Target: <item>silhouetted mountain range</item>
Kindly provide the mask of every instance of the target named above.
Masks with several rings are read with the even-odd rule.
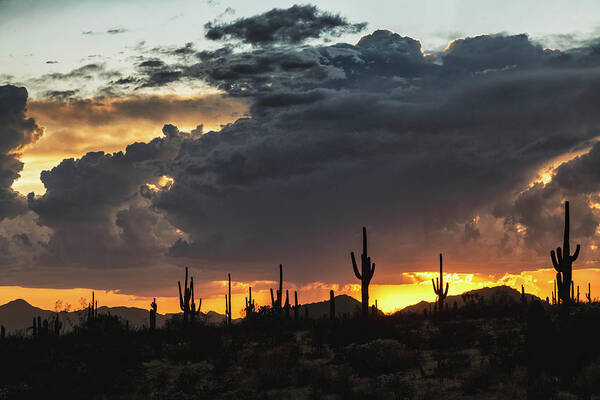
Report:
[[[13,333],[25,330],[32,325],[32,318],[39,316],[43,319],[50,317],[54,312],[33,306],[22,299],[18,299],[0,306],[0,324],[4,325],[9,333]],[[521,301],[521,293],[517,290],[507,286],[499,286],[474,290],[459,295],[447,296],[446,303],[451,309],[455,301],[458,307],[464,307],[465,301],[478,302],[482,299],[487,304],[493,303],[500,304],[517,303]],[[131,327],[141,327],[148,326],[149,310],[132,307],[109,307],[103,306],[98,308],[98,313],[115,315],[129,322]],[[339,295],[335,297],[336,309],[336,316],[351,315],[360,312],[361,302],[347,295]],[[309,317],[313,319],[325,318],[329,317],[329,300],[319,302],[303,304],[300,314],[303,319],[305,315],[305,307],[308,307]],[[70,312],[60,311],[59,316],[64,325],[64,330],[68,331],[88,314],[86,310],[78,310]],[[406,313],[422,313],[424,309],[433,310],[433,302],[422,301],[416,304],[404,308],[399,312]],[[201,313],[208,324],[214,325],[223,323],[225,315],[210,310],[207,314]],[[157,327],[161,327],[165,325],[166,320],[177,314],[171,313],[163,314],[157,313],[156,319]],[[527,302],[539,298],[526,292]],[[233,319],[234,324],[241,319]]]
[[[456,302],[458,308],[464,307],[466,302],[473,302],[477,303],[482,301],[486,304],[515,304],[521,302],[521,292],[508,286],[498,286],[494,287],[486,287],[481,289],[477,289],[466,292],[459,295],[448,295],[445,302],[451,310]],[[423,313],[423,310],[433,311],[435,302],[420,301],[419,303],[406,307],[399,311],[402,313]],[[525,293],[528,304],[533,300],[541,300],[536,296],[531,294]]]
[[[0,324],[4,325],[9,333],[24,332],[27,328],[32,326],[32,319],[39,316],[43,319],[49,318],[55,312],[32,306],[24,299],[18,299],[0,306]],[[117,316],[129,322],[131,327],[141,327],[148,326],[149,316],[149,310],[140,308],[119,306],[120,307],[109,307],[103,306],[98,308],[99,314],[109,314]],[[336,303],[336,315],[352,314],[360,309],[360,302],[348,295],[340,295],[335,297]],[[83,318],[87,315],[87,310],[78,310],[70,312],[62,311],[58,314],[64,325],[64,330],[69,331]],[[307,304],[310,318],[316,318],[329,317],[329,300],[320,302]],[[208,324],[220,324],[224,321],[225,315],[210,310],[207,314],[201,313]],[[157,313],[156,320],[157,327],[163,327],[167,319],[177,314],[171,313],[163,314]],[[304,304],[300,314],[304,318]],[[241,319],[233,319],[234,324]]]

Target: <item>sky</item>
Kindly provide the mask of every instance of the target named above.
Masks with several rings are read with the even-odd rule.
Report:
[[[492,2],[468,1],[290,2],[192,1],[0,0],[0,303],[20,297],[49,310],[60,304],[79,308],[86,293],[95,290],[105,305],[147,306],[157,296],[160,313],[177,311],[176,282],[190,266],[204,308],[222,312],[226,273],[232,273],[234,309],[241,310],[249,285],[261,305],[266,303],[282,262],[287,288],[298,291],[300,302],[323,300],[331,289],[360,298],[360,291],[350,263],[349,251],[360,252],[362,225],[368,228],[369,252],[377,266],[370,296],[386,313],[434,296],[430,281],[438,269],[438,253],[443,253],[451,294],[485,286],[507,284],[546,298],[554,280],[548,251],[561,244],[564,200],[571,201],[571,239],[583,246],[574,273],[575,284],[599,286],[600,183],[599,98],[600,77],[599,4],[594,1],[546,1]]]

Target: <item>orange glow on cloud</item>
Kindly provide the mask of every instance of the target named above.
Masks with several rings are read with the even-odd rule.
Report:
[[[551,294],[556,272],[552,269],[540,269],[516,274],[505,274],[497,278],[492,275],[461,273],[446,274],[443,280],[449,283],[449,295],[457,295],[470,290],[493,286],[506,285],[518,290],[524,285],[526,292],[544,299]],[[439,275],[435,272],[414,272],[402,274],[413,282],[394,285],[374,284],[370,285],[370,301],[372,305],[377,299],[379,308],[387,314],[424,300],[430,302],[436,299],[432,289],[431,279]],[[71,289],[49,289],[6,286],[0,288],[0,304],[19,298],[23,298],[34,306],[54,311],[57,300],[61,301],[63,310],[67,304],[71,304],[71,310],[82,309],[90,299],[92,289],[79,288]],[[345,294],[360,300],[360,284],[350,284],[342,285],[317,282],[297,286],[284,281],[284,288],[289,290],[290,304],[294,304],[294,290],[298,291],[299,304],[328,300],[329,290],[333,289],[336,295]],[[270,281],[238,282],[232,281],[232,312],[234,317],[242,316],[249,285],[253,288],[252,293],[257,307],[271,304],[269,287],[275,288],[277,283]],[[148,309],[152,298],[125,294],[112,291],[94,290],[100,306],[124,306]],[[202,298],[202,311],[206,312],[212,310],[224,315],[227,281],[213,281],[207,285],[212,295],[206,297],[196,291],[196,298]],[[580,287],[580,298],[584,302],[588,282],[591,282],[592,298],[600,298],[600,268],[574,269],[575,291]],[[160,313],[179,313],[179,300],[175,289],[172,297],[156,297]]]
[[[20,178],[14,184],[12,188],[24,194],[34,191],[38,196],[46,192],[39,178],[41,171],[50,169],[66,158],[78,158],[91,151],[102,151],[109,153],[125,150],[126,146],[135,142],[146,141],[162,136],[162,125],[169,123],[176,125],[182,131],[190,131],[202,123],[204,131],[219,130],[221,125],[233,122],[246,114],[248,108],[244,100],[224,97],[219,93],[201,93],[194,96],[166,95],[144,95],[140,96],[98,100],[88,99],[69,102],[31,99],[28,103],[28,116],[34,118],[39,125],[45,127],[45,133],[39,141],[25,149],[20,158],[25,164]]]

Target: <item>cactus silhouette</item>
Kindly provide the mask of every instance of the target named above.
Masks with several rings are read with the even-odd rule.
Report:
[[[229,273],[228,275],[228,296],[227,294],[225,295],[226,311],[226,323],[227,325],[231,325],[232,320],[231,313],[231,277]]]
[[[59,318],[59,314],[57,313],[53,321],[53,328],[52,326],[53,333],[55,336],[59,336],[60,334],[60,330],[62,329],[63,325]]]
[[[188,288],[188,269],[186,266],[185,271],[185,275],[184,290],[182,294],[180,281],[178,281],[179,294],[180,304],[180,308],[183,312],[183,323],[186,327],[188,323],[191,319],[193,321],[195,317],[200,311],[202,299],[199,300],[199,304],[196,310],[194,299],[193,277],[190,278],[190,283]]]
[[[564,233],[563,248],[558,247],[555,252],[553,249],[550,254],[553,265],[557,272],[556,277],[558,292],[558,299],[565,304],[572,304],[572,295],[569,294],[569,289],[572,288],[572,264],[578,257],[581,245],[577,244],[575,252],[571,255],[570,252],[569,233],[570,227],[569,206],[569,202],[565,201],[565,222]]]
[[[363,317],[368,317],[369,311],[369,297],[368,288],[374,273],[375,267],[375,263],[371,263],[371,259],[368,255],[367,246],[367,235],[366,228],[362,227],[363,239],[363,251],[361,255],[361,271],[359,272],[355,257],[354,252],[351,252],[351,258],[354,272],[356,276],[361,282],[362,306],[362,313]]]
[[[330,290],[330,320],[334,320],[335,318],[335,302],[334,291],[332,290]]]
[[[97,319],[97,309],[98,303],[96,299],[95,301],[95,295],[93,291],[92,292],[92,299],[91,303],[88,303],[88,321],[91,321]]]
[[[4,326],[5,325],[0,325],[0,338],[4,339],[6,335],[6,330]]]
[[[289,296],[289,292],[286,288],[286,297],[284,305],[285,315],[286,313],[286,318],[289,318],[290,316],[290,307]]]
[[[522,304],[526,304],[526,299],[525,294],[524,287],[525,286],[521,285],[521,302]]]
[[[588,292],[586,294],[586,298],[589,304],[590,302],[591,304],[591,286],[589,282],[588,283]]]
[[[156,330],[156,323],[157,305],[154,297],[153,300],[153,301],[150,306],[151,306],[150,313],[150,321],[149,319],[150,325],[150,329],[154,330],[155,328]]]
[[[255,309],[255,303],[253,299],[252,298],[252,289],[253,288],[249,287],[249,296],[245,298],[245,305],[246,303],[245,309],[246,317],[247,317],[251,316]]]
[[[299,318],[299,308],[297,291],[294,291],[294,308],[293,306],[294,312],[294,320],[296,320],[296,322]]]
[[[279,288],[276,292],[277,296],[276,299],[273,294],[273,290],[271,287],[270,291],[271,299],[273,308],[281,312],[282,304],[283,283],[283,279],[282,264],[280,264],[279,269],[280,275],[279,284]]]
[[[434,291],[438,298],[437,304],[437,308],[441,313],[443,310],[444,301],[447,296],[449,287],[448,283],[446,283],[445,291],[443,285],[443,264],[442,255],[440,252],[440,276],[434,280],[432,278],[432,283]]]

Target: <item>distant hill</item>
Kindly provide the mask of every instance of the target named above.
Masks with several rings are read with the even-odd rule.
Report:
[[[360,312],[361,308],[361,302],[347,295],[339,295],[335,297],[335,312],[337,317],[345,315],[352,315],[355,313]],[[301,316],[304,316],[304,306],[308,307],[309,314],[309,318],[318,319],[324,317],[329,317],[329,312],[330,308],[329,299],[324,301],[302,305]]]
[[[20,298],[0,306],[0,324],[4,325],[9,333],[25,332],[27,328],[32,326],[32,318],[39,316],[43,319],[49,318],[54,312],[35,307]],[[499,286],[474,290],[462,294],[447,297],[446,302],[450,308],[455,301],[458,307],[464,306],[464,300],[468,297],[477,301],[478,298],[484,298],[485,303],[507,304],[520,302],[521,292],[507,286]],[[131,327],[141,327],[148,326],[149,310],[131,307],[109,307],[103,306],[98,309],[99,313],[114,315],[128,321]],[[335,299],[337,317],[359,313],[361,308],[361,302],[347,295],[337,295]],[[302,318],[305,312],[304,308],[308,306],[309,318],[316,319],[329,317],[329,300],[319,302],[303,304],[301,311]],[[69,331],[86,315],[86,309],[70,312],[61,311],[59,314],[64,326],[64,330]],[[407,307],[398,312],[405,313],[423,313],[423,309],[433,309],[433,303],[423,301]],[[202,313],[208,324],[215,325],[224,323],[225,315],[210,311],[206,314]],[[167,319],[178,314],[163,314],[157,313],[157,327],[163,327]],[[539,297],[530,294],[526,294],[528,302]],[[234,324],[242,319],[233,319]]]
[[[39,316],[44,320],[55,314],[53,311],[46,310],[35,307],[31,305],[22,299],[18,299],[0,306],[0,324],[4,325],[8,333],[25,333],[26,329],[32,326],[32,319]],[[132,307],[109,307],[103,306],[98,308],[98,312],[102,314],[108,314],[117,316],[129,322],[131,327],[141,327],[148,326],[149,322],[149,310]],[[70,312],[62,311],[58,315],[63,324],[63,329],[67,331],[71,330],[79,321],[87,315],[87,310],[79,310]],[[210,310],[207,314],[201,313],[209,324],[221,324],[224,320],[225,316]],[[158,327],[163,327],[167,319],[177,314],[163,314],[157,313],[156,322]],[[238,322],[237,318],[234,322]]]
[[[479,298],[483,298],[486,304],[513,304],[520,303],[521,299],[521,292],[513,288],[505,286],[487,287],[466,292],[462,294],[449,296],[444,301],[451,309],[455,301],[459,308],[465,306],[465,301],[479,301]],[[423,309],[433,310],[434,302],[421,301],[419,303],[406,307],[399,311],[401,313],[423,313]],[[531,294],[525,293],[528,304],[533,300],[541,300],[536,296]]]

